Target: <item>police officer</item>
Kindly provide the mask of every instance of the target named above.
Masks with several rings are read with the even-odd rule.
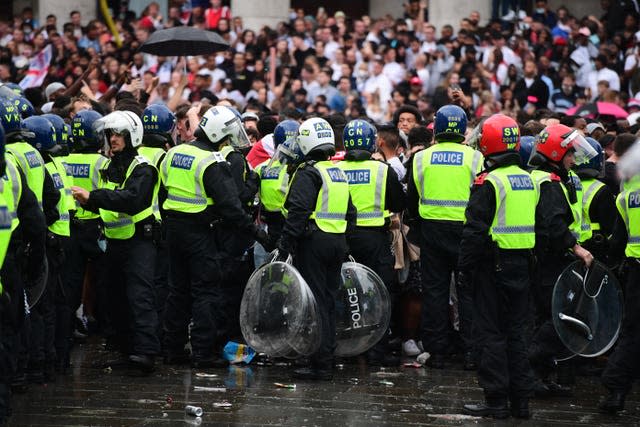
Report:
[[[289,190],[285,199],[284,208],[287,213],[281,236],[277,245],[280,258],[287,258],[289,254],[293,255],[295,265],[310,287],[318,304],[322,331],[318,351],[310,357],[310,367],[294,370],[294,376],[304,379],[331,379],[333,375],[333,354],[335,347],[335,298],[341,282],[340,270],[347,253],[345,234],[348,227],[355,225],[356,213],[351,200],[347,178],[339,167],[328,160],[335,152],[334,132],[326,120],[312,117],[301,124],[291,151],[297,154],[295,161],[300,164],[291,177]]]
[[[88,262],[90,261],[96,273],[94,277],[101,278],[105,265],[102,259],[105,248],[99,246],[99,241],[104,242],[99,214],[85,209],[74,198],[75,208],[75,214],[71,221],[71,238],[64,277],[64,287],[69,309],[68,325],[60,327],[66,333],[68,346],[72,328],[72,322],[73,314],[80,304],[81,300],[81,294]],[[64,160],[67,172],[73,181],[74,186],[80,187],[89,192],[102,188],[103,182],[101,173],[109,163],[109,159],[99,152],[103,147],[102,141],[93,128],[94,123],[103,116],[94,110],[81,110],[74,117],[71,123],[73,142],[72,146],[73,152]],[[106,291],[106,286],[100,286],[102,279],[98,279],[97,285],[98,289],[97,298],[100,308],[105,306],[108,295]],[[68,348],[64,353],[66,358],[61,360],[58,369],[63,372],[69,367]],[[106,308],[97,310],[101,315],[100,324],[106,329]]]
[[[223,305],[224,329],[234,336],[240,335],[239,324],[238,320],[243,288],[254,268],[250,250],[254,242],[252,234],[237,233],[232,224],[216,228],[215,233],[219,242],[225,242],[221,247],[225,259],[222,265],[222,274],[223,294],[227,302]],[[247,213],[253,214],[255,198],[259,188],[259,178],[257,173],[251,169],[245,157],[250,147],[249,139],[242,127],[243,137],[236,140],[227,140],[214,144],[214,149],[220,152],[229,165],[237,188],[240,201]],[[234,108],[226,107],[234,114],[241,120],[240,114]]]
[[[228,107],[216,106],[206,112],[194,134],[197,140],[179,145],[169,150],[161,165],[160,172],[167,194],[163,207],[166,214],[167,238],[170,254],[170,289],[166,304],[164,326],[164,341],[165,361],[170,364],[184,361],[184,347],[187,341],[187,326],[192,317],[193,323],[190,333],[192,350],[191,365],[197,368],[224,367],[226,363],[220,356],[222,348],[226,341],[225,325],[222,311],[225,299],[221,282],[221,269],[225,254],[223,245],[228,242],[217,240],[217,229],[223,226],[254,237],[260,242],[266,242],[266,234],[257,228],[243,208],[230,166],[216,149],[225,142],[239,147],[247,143],[247,139],[241,121]]]
[[[27,371],[30,381],[37,383],[52,380],[55,374],[56,358],[56,319],[57,305],[65,306],[64,301],[60,302],[60,295],[64,295],[60,287],[60,277],[61,267],[64,260],[63,247],[70,235],[68,200],[65,193],[70,192],[71,183],[68,178],[63,164],[53,156],[62,151],[62,147],[57,143],[58,133],[52,123],[46,118],[42,116],[33,116],[24,120],[25,129],[29,131],[25,136],[26,141],[39,151],[45,163],[46,171],[52,179],[56,188],[61,194],[57,207],[60,219],[48,227],[47,246],[48,276],[43,294],[31,311],[31,328],[29,360]],[[64,129],[63,125],[60,130]]]
[[[409,210],[413,218],[421,218],[421,258],[423,289],[421,332],[424,349],[431,354],[429,365],[440,370],[444,367],[445,356],[450,352],[449,299],[451,278],[456,268],[465,210],[469,197],[471,185],[482,168],[482,154],[468,146],[462,144],[467,125],[466,113],[459,106],[447,105],[439,109],[436,114],[434,128],[436,144],[414,155],[408,186]],[[471,324],[471,294],[460,286],[458,290],[461,335],[464,347],[466,368],[473,368]]]
[[[555,383],[546,379],[555,365],[555,358],[565,349],[556,334],[550,319],[551,292],[557,278],[568,264],[572,262],[575,256],[589,266],[593,259],[592,254],[578,243],[581,226],[582,203],[578,198],[575,186],[576,181],[570,174],[571,168],[577,163],[584,163],[594,156],[595,152],[582,136],[576,131],[564,125],[559,124],[546,127],[539,135],[529,163],[537,168],[530,173],[540,188],[540,196],[537,226],[541,230],[536,241],[537,268],[535,272],[533,293],[536,301],[538,327],[529,351],[531,365],[544,384],[538,382],[535,393],[565,395],[572,392],[569,388]]]
[[[625,310],[621,336],[614,351],[609,357],[606,367],[602,375],[602,382],[610,394],[599,404],[600,410],[607,413],[615,413],[624,409],[625,398],[638,374],[638,358],[640,354],[640,289],[638,285],[640,281],[640,181],[637,176],[625,182],[626,189],[618,195],[616,200],[617,218],[611,240],[611,253],[615,256],[621,257],[624,253],[626,270],[624,289]]]
[[[535,244],[535,215],[539,194],[531,176],[519,166],[519,128],[514,120],[499,113],[487,119],[482,126],[479,148],[485,159],[485,171],[476,179],[466,211],[460,249],[459,270],[470,273],[474,294],[474,333],[479,354],[478,381],[485,394],[485,403],[464,405],[465,413],[478,416],[492,416],[496,418],[507,418],[509,414],[508,400],[511,400],[511,413],[518,418],[529,418],[528,400],[533,388],[533,378],[528,360],[527,345],[524,336],[527,320],[529,285],[529,267]]]
[[[4,155],[5,141],[3,126],[0,126],[0,173],[3,177],[0,181],[0,246],[0,257],[3,261],[0,273],[0,282],[2,286],[2,295],[0,299],[0,425],[3,425],[10,412],[11,384],[17,373],[20,334],[25,323],[25,301],[22,275],[31,276],[40,272],[42,261],[45,257],[45,249],[46,225],[44,215],[33,192],[29,188],[25,177],[15,164],[13,158]],[[30,247],[30,255],[26,261],[26,271],[23,271],[24,255],[21,248],[26,245]]]
[[[275,242],[279,238],[284,221],[283,208],[285,196],[288,188],[289,178],[286,164],[280,162],[278,150],[284,142],[296,136],[300,124],[293,120],[285,120],[276,125],[273,135],[274,150],[276,154],[273,159],[260,163],[255,169],[260,179],[259,195],[260,203],[260,221],[266,226],[271,240]],[[256,245],[254,249],[254,261],[256,268],[264,262],[266,254],[263,247]]]
[[[0,100],[0,120],[6,132],[6,144],[7,156],[9,156],[24,175],[28,186],[34,193],[41,209],[44,213],[47,226],[51,225],[59,219],[57,204],[61,196],[49,175],[45,171],[44,161],[38,151],[25,140],[27,136],[21,116],[16,104],[9,101]],[[24,348],[19,351],[20,356],[16,373],[13,383],[15,387],[21,389],[26,386],[27,378],[25,373],[28,363],[26,346],[28,345],[28,335],[29,327],[26,323],[23,327],[21,344]],[[33,274],[33,277],[44,276],[44,263],[41,262],[36,268],[41,274]]]
[[[147,158],[154,166],[159,167],[162,160],[167,150],[175,145],[172,136],[176,121],[175,114],[163,104],[152,104],[145,108],[142,115],[142,119],[144,131],[142,144],[137,150],[139,154]]]
[[[160,345],[157,334],[158,322],[155,300],[154,278],[156,249],[154,243],[155,224],[159,217],[159,211],[154,208],[159,188],[158,171],[146,158],[138,155],[136,149],[142,143],[143,127],[140,117],[129,111],[115,111],[96,121],[94,125],[103,134],[111,155],[111,161],[105,172],[105,188],[90,191],[78,186],[72,187],[73,195],[85,209],[99,213],[107,240],[106,263],[108,268],[106,272],[109,286],[109,305],[112,312],[112,320],[116,335],[120,340],[120,353],[129,354],[128,362],[143,373],[150,373],[154,367],[154,357],[160,353]]]
[[[145,108],[142,115],[143,128],[144,132],[141,146],[137,150],[139,154],[145,157],[160,170],[160,165],[168,149],[175,145],[172,136],[176,121],[174,113],[162,104],[152,104]],[[168,279],[169,271],[169,256],[166,241],[166,231],[163,223],[161,237],[156,243],[157,249],[155,278],[156,302],[158,314],[158,332],[161,344],[162,327],[164,315],[165,302],[169,291]],[[160,211],[163,217],[162,209]]]
[[[579,242],[597,258],[607,263],[608,259],[607,240],[612,233],[616,216],[615,198],[607,186],[597,178],[603,176],[604,170],[604,153],[600,144],[594,138],[586,137],[587,141],[598,154],[588,162],[575,167],[575,171],[582,183],[583,189],[583,204],[582,221]]]
[[[55,277],[52,297],[55,307],[55,333],[56,371],[64,371],[64,367],[68,358],[68,333],[70,329],[71,311],[69,296],[64,288],[64,282],[69,272],[68,263],[71,242],[70,235],[70,225],[76,211],[76,203],[71,193],[71,188],[73,184],[73,177],[66,172],[66,160],[69,154],[71,142],[70,136],[71,128],[60,116],[53,114],[41,115],[51,122],[55,130],[57,147],[50,150],[47,154],[41,153],[45,161],[45,166],[61,195],[58,207],[61,219],[49,227],[47,254],[48,256],[50,277]],[[45,380],[54,376],[50,365],[45,365]]]
[[[376,150],[376,129],[367,121],[358,119],[348,122],[343,131],[343,140],[346,153],[344,161],[339,163],[340,168],[344,171],[348,179],[351,199],[357,211],[356,227],[347,234],[347,240],[350,251],[355,260],[367,266],[378,274],[390,291],[390,295],[394,295],[394,289],[390,289],[394,282],[394,267],[395,259],[391,251],[391,238],[389,230],[391,214],[404,210],[406,202],[403,188],[394,169],[384,162],[371,159],[371,154]],[[400,360],[387,352],[387,336],[381,342],[368,352],[367,357],[370,365],[397,365]]]
[[[24,131],[23,121],[17,108],[9,102],[0,102],[0,118],[6,134],[6,153],[14,159],[15,163],[24,175],[30,188],[35,194],[39,204],[44,213],[48,225],[52,224],[60,218],[57,209],[60,193],[56,188],[50,176],[45,173],[45,167],[42,157],[35,148],[25,141],[26,137]]]

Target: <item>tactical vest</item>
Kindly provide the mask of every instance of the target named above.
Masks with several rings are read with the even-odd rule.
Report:
[[[16,164],[25,176],[26,180],[28,186],[35,195],[40,208],[42,209],[44,180],[45,178],[45,165],[42,157],[35,147],[25,142],[17,142],[6,145],[7,154],[12,156]]]
[[[73,180],[74,185],[82,188],[89,192],[102,188],[104,181],[101,176],[101,171],[105,170],[111,160],[98,153],[72,153],[67,157],[65,162],[67,173]],[[86,210],[81,207],[80,203],[76,201],[76,211],[75,218],[82,220],[96,219],[101,216],[97,214]]]
[[[632,258],[640,259],[640,182],[636,182],[631,185],[629,189],[624,191],[618,195],[616,202],[617,208],[624,221],[627,230],[628,238],[625,250],[625,256]]]
[[[48,227],[51,232],[60,236],[70,237],[70,219],[68,203],[68,196],[71,192],[71,187],[72,183],[67,175],[65,168],[61,161],[53,157],[51,162],[44,164],[51,177],[55,187],[60,193],[60,198],[58,202],[57,207],[59,214],[59,219]]]
[[[576,195],[578,199],[576,203],[571,204],[567,188],[563,182],[559,181],[561,187],[566,200],[571,210],[573,219],[572,223],[568,225],[569,230],[574,237],[578,240],[580,237],[582,225],[582,187],[579,193],[576,187]],[[540,188],[544,182],[552,182],[551,173],[539,170],[532,170],[531,175]],[[572,181],[575,176],[573,174]],[[574,186],[576,183],[574,179]]]
[[[210,152],[189,144],[181,144],[169,150],[161,164],[160,173],[163,184],[167,191],[167,198],[163,205],[163,209],[186,213],[196,213],[204,211],[208,206],[212,206],[214,202],[205,192],[203,179],[205,171],[212,164],[225,161],[223,156],[218,152]]]
[[[528,173],[517,166],[513,165],[492,170],[485,179],[493,184],[495,190],[496,206],[495,215],[489,233],[500,249],[532,249],[535,245],[535,214],[539,196],[539,188],[532,178]]]
[[[158,168],[160,165],[160,160],[165,153],[166,153],[164,149],[157,147],[151,147],[141,146],[137,148],[138,154],[145,157],[149,160],[151,164]]]
[[[13,232],[19,225],[19,219],[17,213],[17,207],[22,194],[22,184],[19,173],[19,169],[10,158],[7,158],[5,175],[0,180],[2,187],[2,194],[3,202],[6,206],[6,211],[2,211],[2,217],[0,220],[4,225],[0,226],[1,227],[6,227],[7,220],[10,219],[10,225],[9,223],[10,232]]]
[[[579,242],[582,243],[592,238],[594,231],[600,231],[600,224],[592,222],[589,214],[591,205],[595,196],[601,188],[605,187],[605,184],[595,179],[591,178],[582,180],[583,190],[583,200],[582,198],[583,208],[581,230]]]
[[[319,229],[327,233],[339,234],[345,232],[347,227],[346,214],[348,209],[349,193],[349,188],[346,175],[340,168],[330,161],[322,161],[308,164],[302,164],[300,167],[307,165],[312,165],[320,174],[322,181],[322,185],[318,194],[315,208],[309,218],[314,220]]]
[[[423,219],[436,220],[463,221],[466,207],[470,196],[470,190],[477,174],[481,171],[483,160],[481,153],[468,146],[456,143],[446,142],[441,142],[415,154],[413,162],[413,177],[420,197],[419,208],[419,214]]]
[[[105,236],[110,239],[124,240],[132,237],[135,233],[135,224],[153,215],[158,219],[159,217],[159,211],[154,208],[153,201],[150,206],[135,214],[131,215],[121,212],[115,212],[104,209],[100,209],[100,213],[104,226]],[[104,188],[112,190],[118,190],[125,187],[126,183],[136,166],[150,163],[144,156],[136,156],[130,164],[125,175],[125,178],[121,184],[114,183],[109,181],[104,184]],[[157,194],[159,189],[160,181],[158,178],[154,186],[152,200],[157,200]]]
[[[347,177],[349,185],[349,190],[352,201],[357,210],[357,226],[372,227],[376,227],[383,226],[390,213],[386,208],[386,186],[388,170],[388,165],[379,161],[371,160],[363,161],[343,161],[338,164]]]
[[[288,187],[289,180],[289,176],[287,172],[287,166],[282,164],[278,161],[274,160],[269,169],[270,160],[259,165],[256,169],[260,177],[260,182],[259,197],[265,211],[270,212],[281,212],[284,206],[284,202]]]

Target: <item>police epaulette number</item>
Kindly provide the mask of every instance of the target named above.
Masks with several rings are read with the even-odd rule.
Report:
[[[226,161],[223,155],[219,152],[212,152],[212,156],[216,162],[224,162]]]
[[[139,155],[137,156],[135,156],[135,158],[139,164],[148,164],[149,162],[149,161],[146,157]]]
[[[550,178],[552,181],[561,182],[561,178],[556,174],[555,173],[551,173],[550,176]]]
[[[477,176],[474,182],[474,185],[483,185],[488,173],[482,173],[481,175]]]

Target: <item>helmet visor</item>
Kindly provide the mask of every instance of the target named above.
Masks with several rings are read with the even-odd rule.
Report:
[[[222,129],[222,133],[229,136],[231,146],[238,149],[248,148],[251,144],[248,136],[243,126],[241,120],[237,117],[233,118],[225,123],[225,127]]]
[[[5,98],[3,99],[9,100],[13,100],[19,97],[18,96],[10,87],[9,87],[5,85],[1,84],[0,85],[0,99]]]
[[[279,145],[274,154],[271,160],[268,165],[268,169],[277,165],[278,163],[282,165],[289,164],[294,164],[299,163],[302,159],[302,155],[298,145],[297,140],[295,136],[289,138],[283,143]]]
[[[566,147],[573,148],[575,152],[575,161],[578,165],[586,163],[590,160],[597,156],[597,152],[588,142],[578,131],[574,130],[562,141],[561,146]]]

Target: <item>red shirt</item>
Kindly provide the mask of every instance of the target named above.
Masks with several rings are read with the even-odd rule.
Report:
[[[229,20],[231,19],[231,15],[229,7],[224,6],[218,9],[208,8],[205,11],[205,20],[207,28],[211,30],[217,29],[220,18],[224,18]]]

